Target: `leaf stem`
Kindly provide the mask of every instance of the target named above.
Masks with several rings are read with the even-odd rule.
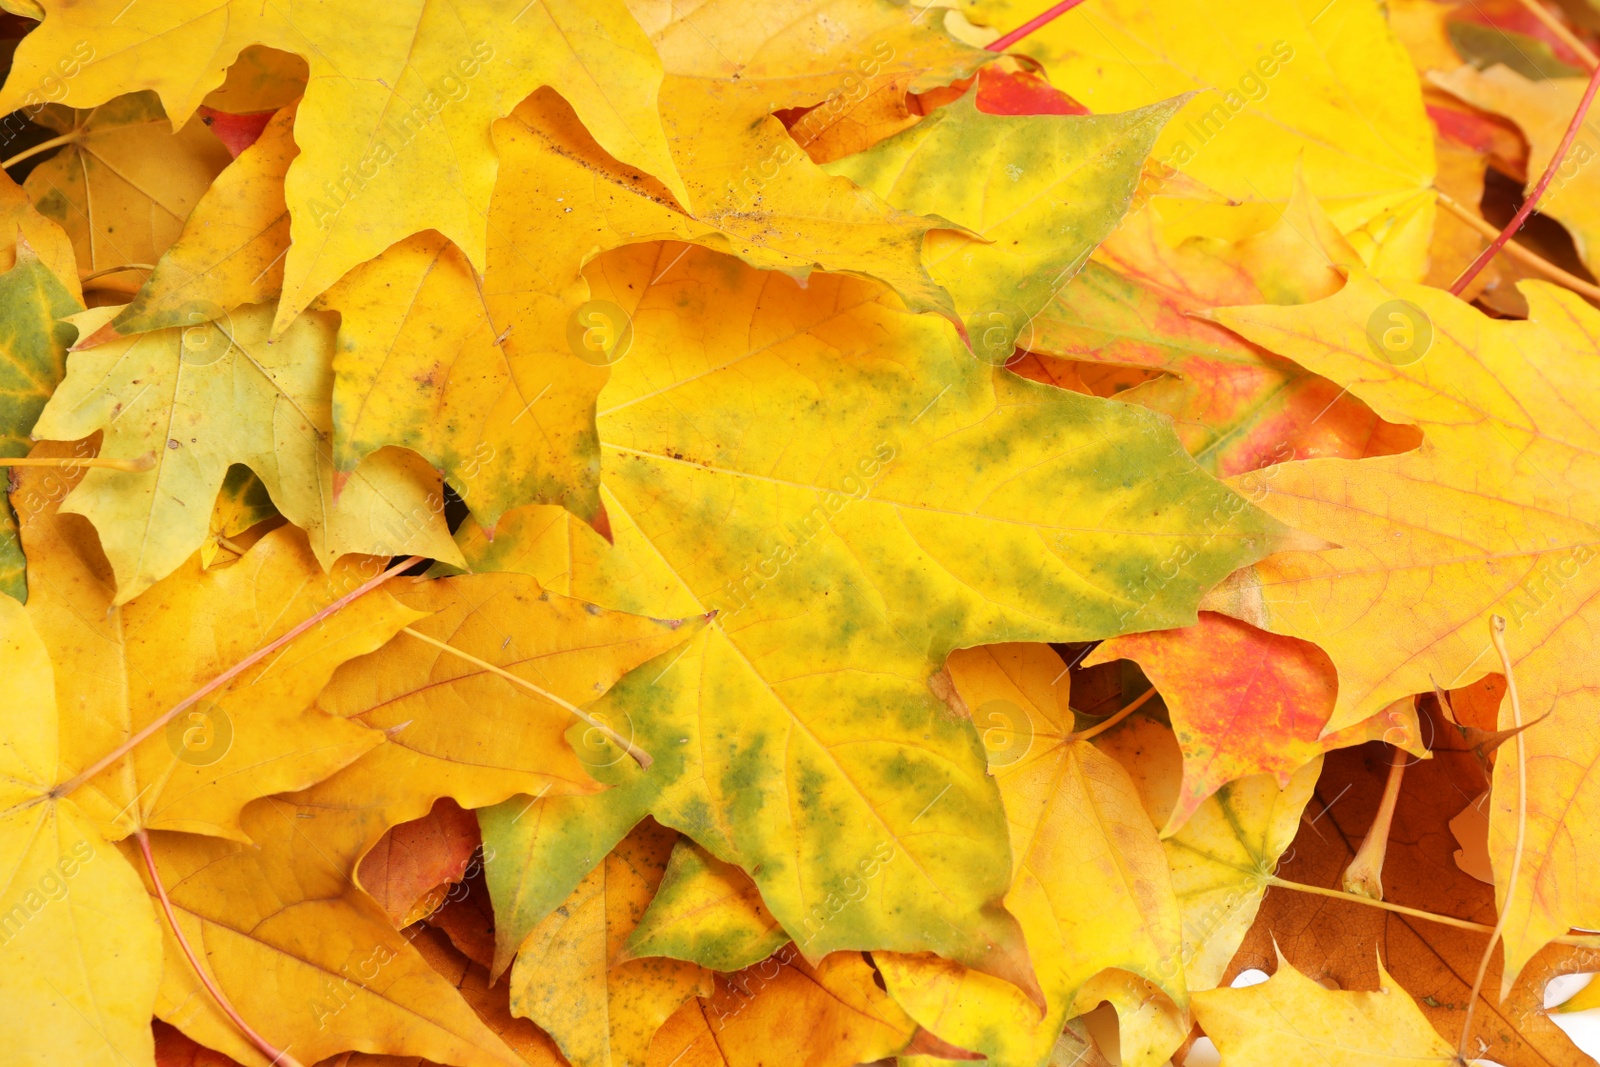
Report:
[[[281,636],[262,646],[175,705],[122,743],[110,753],[65,782],[52,789],[49,794],[53,799],[67,796],[133,749],[138,744],[157,732],[178,715],[211,693],[224,686],[240,674],[311,628],[393,577],[422,561],[421,556],[411,556],[395,564],[356,589],[321,609]]]
[[[1521,227],[1526,219],[1534,210],[1565,158],[1600,85],[1600,66],[1597,66],[1591,76],[1567,130],[1543,174],[1509,223],[1452,284],[1449,291],[1458,296],[1472,280]]]
[[[1344,891],[1378,900],[1383,900],[1382,869],[1408,755],[1404,749],[1393,747],[1391,762],[1379,809],[1358,851],[1344,872],[1341,881]]]
[[[1002,52],[1061,15],[1079,5],[1084,0],[1062,0],[1054,6],[986,46],[989,51]]]
[[[1156,694],[1156,689],[1152,687],[1130,703],[1101,722],[1082,731],[1072,733],[1066,740],[1070,741],[1084,741],[1102,733],[1118,723],[1140,707]]]
[[[1550,13],[1539,0],[1521,0],[1524,6],[1544,25],[1549,29],[1581,59],[1586,67],[1592,71],[1600,66],[1600,58],[1560,20]]]
[[[141,829],[135,834],[148,872],[157,892],[160,903],[176,940],[198,978],[223,1012],[243,1035],[277,1067],[302,1067],[296,1059],[272,1045],[242,1018],[210,976],[201,966],[178,922],[166,891],[158,873],[146,831]]]
[[[1465,1051],[1470,1036],[1472,1019],[1495,945],[1501,938],[1507,918],[1514,904],[1525,839],[1527,788],[1526,755],[1520,699],[1511,661],[1504,639],[1505,619],[1497,613],[1490,618],[1491,639],[1502,664],[1516,733],[1514,738],[1517,773],[1517,818],[1511,865],[1506,881],[1498,918],[1482,956],[1468,1001],[1460,1039],[1457,1047],[1458,1061],[1465,1063]],[[1600,80],[1600,67],[1588,87],[1590,97]]]
[[[81,128],[74,131],[52,138],[23,151],[0,163],[0,170],[7,170],[13,166],[33,156],[53,148],[76,142],[81,139]]]
[[[155,467],[155,453],[149,453],[136,459],[84,458],[65,457],[61,458],[34,458],[30,457],[0,458],[0,467],[40,467],[77,469],[82,468],[96,468],[127,472],[145,472]]]
[[[1523,265],[1591,299],[1600,301],[1600,287],[1588,282],[1550,262],[1525,246],[1513,240],[1503,245],[1503,251]],[[1434,189],[1441,205],[1465,223],[1491,239],[1499,235],[1499,230],[1441,190]]]
[[[624,750],[643,769],[648,769],[654,761],[648,753],[593,716],[557,695],[523,678],[446,643],[424,634],[410,627],[405,627],[400,632],[422,641],[530,691],[568,711]]]
[[[1267,876],[1267,884],[1285,889],[1343,900],[1477,932],[1492,933],[1495,927],[1480,923],[1412,908],[1348,892],[1283,879],[1276,876]],[[1557,943],[1577,947],[1600,948],[1600,935],[1568,935],[1559,935],[1551,940]]]
[[[134,263],[132,264],[123,264],[95,271],[80,278],[80,284],[89,282],[111,274],[129,271],[151,271],[155,270],[155,265]]]

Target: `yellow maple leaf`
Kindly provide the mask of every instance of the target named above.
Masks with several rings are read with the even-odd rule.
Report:
[[[190,946],[205,946],[192,965],[167,928],[165,965],[155,1013],[202,1043],[255,1067],[266,1067],[268,1060],[243,1038],[202,985],[193,968],[198,965],[253,1027],[280,1048],[312,1062],[349,1050],[414,1056],[462,1067],[525,1067],[524,1061],[482,1021],[445,978],[433,970],[383,912],[346,874],[322,858],[300,828],[316,820],[318,812],[270,797],[247,806],[240,821],[254,846],[185,834],[153,833],[150,840],[156,867],[171,900],[176,921]]]
[[[83,111],[53,103],[40,110],[34,121],[57,131],[63,148],[29,172],[23,186],[42,213],[59,224],[72,239],[79,270],[87,273],[134,265],[152,265],[178,236],[189,213],[230,158],[224,146],[202,123],[194,122],[174,131],[154,94],[140,92]],[[145,276],[137,271],[123,271],[96,278],[96,286],[127,292],[137,289]]]
[[[1175,220],[1186,232],[1236,238],[1267,227],[1291,196],[1297,166],[1343,232],[1359,244],[1408,233],[1379,272],[1392,277],[1421,278],[1435,209],[1430,187],[1434,174],[1433,131],[1422,104],[1417,75],[1377,4],[1303,0],[1241,9],[1225,0],[1111,0],[1077,7],[1026,38],[1017,48],[1043,61],[1062,88],[1096,112],[1118,112],[1197,90],[1197,96],[1169,123],[1153,154],[1157,161],[1239,202],[1255,204],[1254,211],[1230,220],[1226,208],[1188,204]],[[1034,14],[1033,5],[1016,0],[984,0],[962,6],[977,20],[1010,28]]]
[[[1506,926],[1506,987],[1535,951],[1569,927],[1600,924],[1600,883],[1591,872],[1593,849],[1561,845],[1600,819],[1600,797],[1588,772],[1600,759],[1600,680],[1594,670],[1595,593],[1600,586],[1600,436],[1594,425],[1596,367],[1600,365],[1600,314],[1572,293],[1535,281],[1521,285],[1531,310],[1528,321],[1495,321],[1442,291],[1416,286],[1386,286],[1356,271],[1341,293],[1302,308],[1228,308],[1215,314],[1227,327],[1344,385],[1390,421],[1416,423],[1425,433],[1420,448],[1397,456],[1287,464],[1233,480],[1274,515],[1341,547],[1277,554],[1217,593],[1215,606],[1262,628],[1316,642],[1331,656],[1339,673],[1338,703],[1323,733],[1338,731],[1407,694],[1463,686],[1500,667],[1489,637],[1491,615],[1508,619],[1506,641],[1529,718],[1550,715],[1521,738],[1527,750],[1528,816],[1523,872],[1512,898],[1505,897],[1517,832],[1518,760],[1501,758],[1496,765],[1491,848]],[[1510,708],[1502,707],[1500,727],[1511,727]]]
[[[956,1045],[980,1052],[1002,1067],[1035,1067],[1048,1056],[1084,985],[1103,970],[1115,968],[1151,980],[1180,1007],[1188,1003],[1182,968],[1179,911],[1161,844],[1126,770],[1087,740],[1073,740],[1074,716],[1068,702],[1070,683],[1062,657],[1045,645],[1011,644],[956,651],[947,662],[956,690],[984,737],[1006,812],[1014,874],[1004,905],[1020,921],[1047,1006],[1044,1016],[1017,988],[936,957],[877,953],[873,956],[898,1002],[923,1026]]]
[[[86,769],[175,704],[250,653],[360,584],[359,564],[378,561],[347,560],[324,576],[300,532],[289,526],[267,534],[235,565],[203,573],[197,557],[132,601],[117,606],[111,576],[89,526],[56,510],[76,474],[36,469],[26,472],[15,495],[33,585],[27,611],[57,665],[56,692],[73,725],[61,738],[63,763]],[[372,651],[422,614],[379,592],[364,598],[170,723],[161,738],[151,738],[93,776],[73,795],[112,840],[145,826],[243,838],[236,817],[245,803],[267,793],[306,787],[382,741],[382,735],[311,708],[316,695],[342,661]],[[39,446],[36,456],[68,455],[66,446]]]
[[[1194,994],[1193,1007],[1201,1027],[1213,1040],[1229,1067],[1371,1067],[1375,1065],[1454,1061],[1456,1051],[1437,1034],[1410,996],[1379,966],[1380,988],[1375,992],[1330,991],[1298,971],[1280,957],[1277,972],[1266,982],[1242,989],[1222,988]]]
[[[354,763],[296,798],[325,812],[312,834],[329,860],[349,871],[389,827],[426,815],[438,797],[450,796],[469,809],[494,804],[518,792],[553,796],[597,790],[584,757],[562,739],[574,716],[557,701],[588,706],[635,666],[688,640],[699,627],[608,611],[545,591],[525,574],[485,574],[418,583],[403,577],[386,586],[397,600],[421,619],[394,641],[340,670],[317,698],[319,708],[351,723],[383,731],[388,740]]]
[[[485,264],[487,208],[497,166],[489,124],[542,84],[563,92],[606,150],[682,190],[668,155],[656,104],[662,65],[620,0],[539,0],[518,6],[486,0],[422,0],[379,17],[356,0],[290,12],[250,0],[184,0],[127,7],[121,0],[69,3],[46,0],[46,20],[20,47],[0,100],[0,110],[11,111],[75,44],[85,41],[92,53],[68,80],[60,103],[87,108],[138,88],[156,91],[175,125],[185,123],[207,93],[223,84],[226,69],[240,50],[254,43],[300,54],[311,73],[294,131],[302,152],[286,178],[294,241],[285,264],[284,291],[273,333],[282,333],[314,298],[352,267],[413,233],[433,228],[454,242],[480,270]]]
[[[137,876],[72,797],[55,796],[53,790],[72,770],[59,746],[75,732],[59,718],[55,675],[47,649],[21,605],[0,595],[0,706],[5,709],[5,743],[0,746],[0,947],[0,1018],[8,1029],[6,1059],[20,1067],[45,1067],[65,1060],[88,1067],[124,1067],[132,1056],[149,1063],[153,1055],[149,1021],[160,976],[161,932]]]

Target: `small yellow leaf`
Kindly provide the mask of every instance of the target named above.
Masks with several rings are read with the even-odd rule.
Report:
[[[1409,995],[1379,966],[1380,989],[1374,993],[1329,990],[1299,972],[1280,957],[1278,970],[1267,982],[1241,989],[1223,988],[1194,994],[1192,1004],[1200,1026],[1216,1044],[1227,1067],[1374,1067],[1390,1065],[1452,1062],[1456,1051],[1433,1029]]]

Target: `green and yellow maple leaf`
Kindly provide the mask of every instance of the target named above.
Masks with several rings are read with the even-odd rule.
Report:
[[[455,555],[444,521],[438,475],[414,455],[396,449],[375,456],[349,480],[335,503],[329,446],[334,328],[327,315],[307,314],[274,344],[267,339],[274,308],[262,304],[234,310],[218,321],[139,334],[72,353],[66,375],[33,429],[37,438],[71,441],[104,430],[103,456],[152,463],[146,470],[91,469],[63,506],[93,522],[118,580],[117,604],[124,603],[176,568],[205,543],[213,503],[232,463],[245,464],[262,479],[280,512],[307,531],[318,559],[326,566],[345,553],[417,554],[444,559]],[[83,335],[92,335],[118,312],[101,306],[71,318]]]
[[[978,111],[975,90],[895,137],[825,167],[908,212],[951,220],[977,238],[950,231],[933,231],[924,242],[924,257],[935,280],[950,291],[977,353],[998,366],[1010,360],[1020,335],[1029,344],[1027,323],[1068,283],[1119,222],[1133,196],[1152,145],[1183,100],[1165,101],[1116,116],[993,116]]]
[[[970,725],[944,708],[927,681],[953,647],[1003,639],[1079,640],[1117,632],[1128,612],[1187,621],[1194,599],[1236,559],[1265,551],[1284,534],[1196,469],[1164,426],[1140,410],[1032,384],[977,362],[944,319],[907,314],[881,288],[847,278],[814,277],[807,289],[694,249],[662,280],[652,252],[608,256],[590,276],[614,301],[629,301],[637,341],[601,396],[599,419],[613,549],[587,528],[529,516],[528,537],[507,518],[490,546],[468,533],[473,565],[525,570],[565,594],[656,617],[719,612],[714,624],[646,678],[633,675],[603,701],[614,722],[629,724],[658,762],[646,773],[611,765],[595,772],[618,787],[596,798],[556,801],[565,815],[508,827],[496,854],[527,857],[528,868],[493,871],[501,960],[626,830],[649,812],[752,874],[768,907],[810,959],[847,946],[933,952],[970,963],[1015,949],[1013,929],[995,906],[1009,876],[998,800]],[[872,907],[844,907],[867,866],[879,872]],[[539,880],[531,894],[520,892],[519,877]]]
[[[1075,740],[1066,664],[1047,645],[1007,644],[954,652],[947,664],[957,693],[979,725],[994,722],[989,758],[1005,807],[1014,869],[1005,907],[1020,921],[1048,1008],[1043,1016],[1015,987],[934,957],[873,953],[893,996],[924,1027],[956,1045],[981,1053],[999,1067],[1044,1067],[1084,985],[1103,971],[1114,968],[1150,980],[1180,1007],[1186,1006],[1179,910],[1161,845],[1128,772],[1087,740]]]
[[[764,960],[783,947],[789,938],[761,901],[758,888],[740,868],[723,862],[688,838],[678,839],[652,899],[624,946],[623,955],[630,957],[660,956],[696,962],[719,972],[736,972]]]
[[[0,321],[0,457],[24,457],[33,445],[28,436],[50,396],[64,376],[67,350],[77,331],[59,320],[83,309],[81,303],[23,239],[17,242],[15,265],[0,275],[0,306],[5,309]],[[0,503],[0,592],[24,602],[27,596],[24,557],[11,505]]]

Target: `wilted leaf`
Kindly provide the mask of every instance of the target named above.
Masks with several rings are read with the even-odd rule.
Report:
[[[1254,924],[1224,978],[1248,967],[1271,968],[1280,952],[1291,964],[1314,979],[1327,979],[1348,990],[1376,988],[1379,952],[1387,972],[1418,999],[1418,1006],[1439,1034],[1452,1043],[1461,1033],[1467,1003],[1488,932],[1465,930],[1351,902],[1346,903],[1285,888],[1270,889]],[[1460,737],[1442,719],[1429,718],[1426,729],[1435,755],[1406,769],[1382,870],[1384,900],[1490,926],[1495,918],[1493,890],[1458,867],[1449,821],[1487,785],[1487,776]],[[1300,830],[1277,873],[1286,880],[1335,889],[1378,810],[1390,760],[1388,750],[1368,746],[1329,753]],[[1492,994],[1478,1003],[1468,1051],[1507,1064],[1541,1067],[1578,1067],[1591,1063],[1542,1012],[1542,985],[1550,973],[1576,968],[1583,956],[1566,947],[1551,946],[1537,956],[1512,996],[1503,1000],[1493,995],[1501,971],[1498,952],[1491,957],[1485,987]]]

